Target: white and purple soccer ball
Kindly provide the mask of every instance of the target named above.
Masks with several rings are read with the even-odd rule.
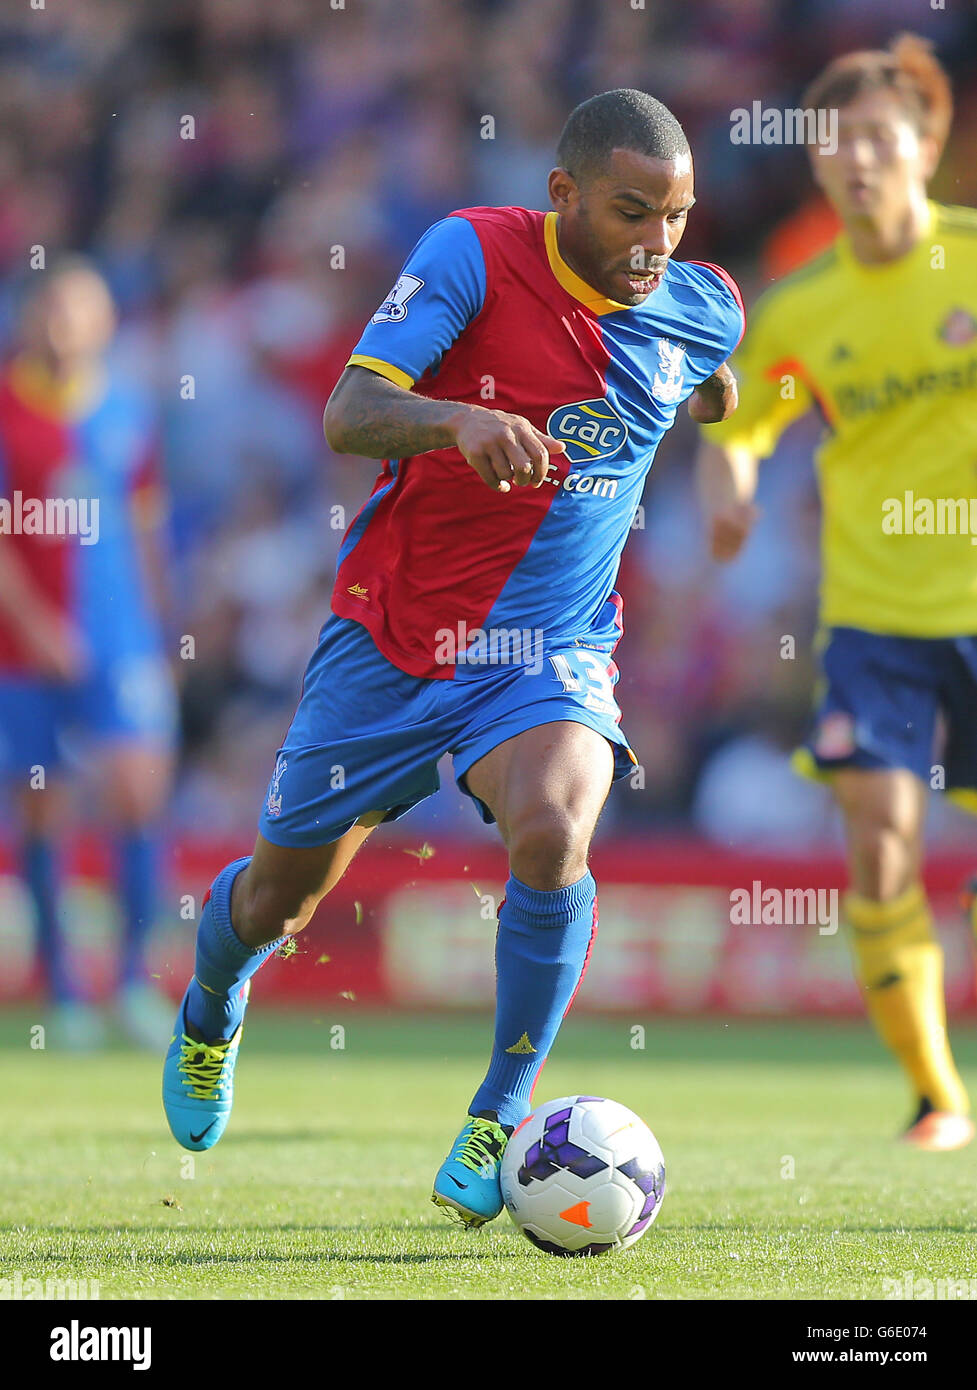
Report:
[[[594,1096],[569,1096],[542,1104],[515,1130],[503,1157],[500,1174],[502,1195],[513,1222],[536,1247],[558,1256],[593,1255],[628,1248],[647,1231],[658,1215],[665,1193],[665,1162],[655,1135],[636,1114],[619,1103]]]

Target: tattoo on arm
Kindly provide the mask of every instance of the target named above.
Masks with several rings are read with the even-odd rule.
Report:
[[[402,457],[453,446],[455,440],[456,424],[462,412],[472,408],[456,402],[432,400],[412,393],[367,368],[353,367],[346,370],[326,407],[324,426],[327,438],[336,451],[373,458]]]
[[[689,411],[693,418],[700,423],[713,423],[726,419],[736,408],[738,397],[736,379],[728,364],[723,363],[714,374],[696,386],[693,396],[689,402]]]

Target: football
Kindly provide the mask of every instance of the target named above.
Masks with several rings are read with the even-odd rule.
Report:
[[[592,1096],[572,1096],[554,1100],[537,1107],[513,1133],[501,1162],[501,1190],[508,1212],[518,1228],[539,1249],[558,1256],[595,1255],[629,1247],[647,1231],[659,1213],[665,1193],[665,1162],[655,1135],[635,1113],[615,1101]]]

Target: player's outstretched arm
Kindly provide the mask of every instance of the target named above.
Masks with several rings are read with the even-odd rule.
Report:
[[[688,408],[691,418],[700,424],[717,423],[731,416],[737,407],[738,397],[736,378],[728,365],[723,363],[714,374],[695,387],[692,395],[689,399]]]
[[[365,367],[347,367],[326,405],[322,426],[328,443],[336,452],[375,458],[402,458],[438,449],[456,447],[487,485],[497,491],[508,492],[511,485],[538,487],[546,478],[549,454],[564,452],[566,445],[535,428],[521,416],[462,403],[427,399],[399,386]]]
[[[753,501],[757,484],[758,458],[741,447],[723,448],[702,439],[696,461],[696,483],[701,506],[705,517],[712,557],[718,562],[728,562],[736,557],[748,538],[759,512]]]

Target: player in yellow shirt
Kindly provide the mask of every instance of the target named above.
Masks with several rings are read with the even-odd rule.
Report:
[[[826,252],[770,288],[759,300],[736,360],[740,408],[728,422],[705,429],[698,476],[714,558],[725,562],[737,555],[751,528],[758,461],[770,455],[786,425],[813,406],[826,426],[817,457],[822,513],[821,659],[823,679],[812,737],[794,759],[799,769],[828,780],[845,819],[851,882],[845,905],[856,972],[872,1021],[910,1078],[917,1108],[905,1140],[927,1150],[960,1148],[974,1137],[967,1096],[946,1039],[943,961],[921,879],[925,806],[931,784],[977,809],[977,298],[977,212],[929,202],[926,188],[940,157],[952,117],[949,80],[923,40],[904,34],[884,52],[857,52],[834,60],[805,93],[804,108],[838,112],[836,151],[809,150],[814,176],[842,220],[843,233]]]

